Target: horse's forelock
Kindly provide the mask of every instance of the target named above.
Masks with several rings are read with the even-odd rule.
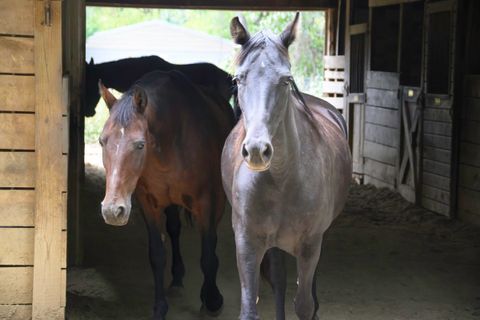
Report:
[[[234,60],[235,65],[239,65],[243,63],[247,56],[258,49],[262,49],[266,47],[268,43],[273,43],[283,56],[284,55],[287,59],[289,58],[288,54],[288,50],[272,33],[268,32],[260,31],[253,36],[242,46],[240,51]]]
[[[117,102],[112,110],[111,116],[114,122],[115,123],[120,125],[123,127],[127,127],[130,123],[134,117],[135,112],[134,100],[133,95],[133,91],[127,91]]]

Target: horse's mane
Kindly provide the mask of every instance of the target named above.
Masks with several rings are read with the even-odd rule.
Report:
[[[236,65],[239,65],[243,63],[248,55],[255,51],[259,49],[262,50],[269,44],[273,44],[280,52],[283,56],[284,55],[289,61],[288,48],[283,45],[279,40],[279,38],[272,33],[267,31],[260,31],[253,36],[242,46],[240,51],[234,60]],[[295,82],[292,79],[292,90],[294,95],[300,103],[302,107],[301,111],[305,112],[307,117],[314,127],[317,127],[317,123],[313,114],[311,110],[306,103],[304,99]],[[234,108],[241,111],[238,100],[238,95],[234,93]],[[238,93],[237,88],[235,83],[233,90],[233,92]]]

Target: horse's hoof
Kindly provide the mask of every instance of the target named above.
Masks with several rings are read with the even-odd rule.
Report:
[[[170,286],[167,291],[167,296],[170,298],[179,298],[183,296],[184,289],[183,286]]]
[[[217,310],[209,310],[206,306],[205,304],[202,304],[200,311],[201,314],[205,314],[211,317],[217,317],[222,313],[223,309],[223,302]]]

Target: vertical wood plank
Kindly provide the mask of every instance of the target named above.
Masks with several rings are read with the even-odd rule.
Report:
[[[65,290],[61,269],[64,257],[62,240],[63,212],[62,196],[65,186],[65,166],[66,157],[62,156],[63,138],[60,133],[64,134],[62,114],[64,110],[63,105],[62,78],[62,36],[61,1],[51,1],[51,26],[43,25],[45,1],[35,1],[35,23],[34,27],[35,45],[35,57],[36,125],[35,129],[36,159],[37,168],[36,177],[35,234],[35,246],[33,288],[33,306],[32,315],[33,319],[64,319],[64,309],[62,305],[62,294]]]

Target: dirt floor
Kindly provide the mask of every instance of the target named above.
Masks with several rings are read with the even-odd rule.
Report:
[[[328,232],[325,239],[318,273],[319,315],[322,320],[362,319],[369,320],[389,319],[457,320],[480,319],[480,229],[455,221],[450,221],[409,204],[396,194],[389,191],[368,186],[352,185],[348,202],[345,211]],[[148,261],[146,230],[138,208],[134,211],[126,227],[114,227],[106,225],[101,217],[99,205],[103,196],[104,180],[102,170],[88,164],[83,205],[85,258],[83,267],[68,269],[68,319],[150,319],[153,297],[152,277]],[[200,313],[199,291],[202,279],[199,264],[199,236],[195,228],[185,226],[182,231],[182,251],[187,271],[184,290],[169,294],[169,320],[211,319]],[[225,214],[220,228],[218,251],[220,262],[218,282],[225,299],[225,307],[218,319],[237,319],[239,312],[239,282],[236,267],[234,243],[229,214]],[[273,297],[267,283],[261,283],[259,306],[261,319],[274,319]],[[290,258],[287,304],[288,319],[296,319],[293,312],[293,298],[296,286],[294,260]]]

